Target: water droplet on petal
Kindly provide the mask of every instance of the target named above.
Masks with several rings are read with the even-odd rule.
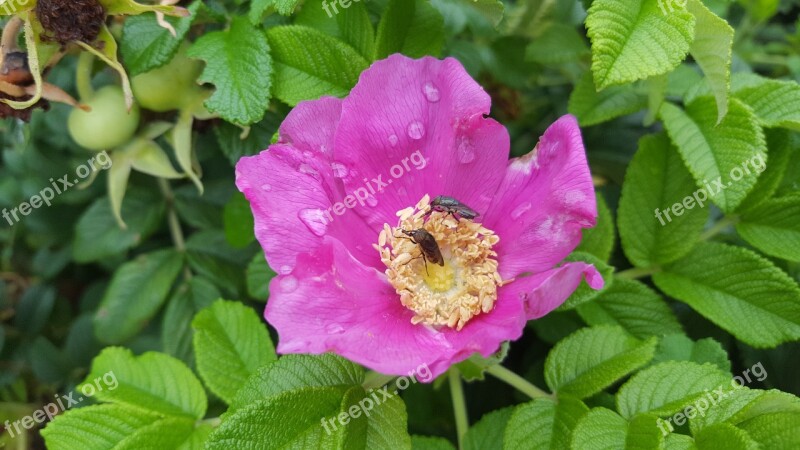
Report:
[[[439,101],[441,96],[440,92],[436,86],[432,82],[428,82],[423,86],[423,91],[428,101],[432,103],[435,103]]]
[[[378,203],[377,199],[373,196],[371,196],[367,198],[366,203],[371,207],[375,207]]]
[[[530,210],[532,206],[530,202],[527,202],[520,205],[514,209],[511,213],[511,219],[516,220],[525,213]]]
[[[271,185],[267,184],[263,184],[261,187],[262,190],[268,192],[272,190],[272,189]]]
[[[328,226],[328,221],[323,210],[308,208],[306,209],[302,209],[298,214],[299,219],[304,223],[311,232],[317,236],[324,236]]]
[[[389,142],[392,147],[394,147],[396,146],[398,142],[398,137],[395,135],[393,134],[389,136]]]
[[[285,265],[281,266],[279,271],[280,273],[285,275],[291,273],[293,269],[292,268],[292,267],[288,265]]]
[[[344,178],[348,173],[348,169],[343,164],[335,162],[331,163],[332,168],[334,177],[339,178]]]
[[[293,276],[289,275],[284,277],[280,279],[279,284],[282,291],[286,293],[290,293],[296,290],[298,286],[298,280]]]
[[[409,137],[415,140],[421,139],[425,134],[425,129],[423,124],[419,121],[412,121],[408,126],[407,132]]]
[[[307,150],[303,152],[303,154],[304,158],[308,159],[312,159],[314,158],[314,154],[310,151]]]
[[[458,159],[461,163],[466,164],[470,163],[475,160],[475,152],[472,144],[469,138],[463,135],[460,139],[458,147],[457,152]]]
[[[345,332],[345,330],[343,326],[339,324],[329,324],[327,325],[326,325],[325,329],[328,334],[341,334]]]
[[[310,175],[314,177],[314,178],[318,178],[319,174],[314,168],[307,164],[303,163],[302,165],[301,163],[298,170],[302,173]]]

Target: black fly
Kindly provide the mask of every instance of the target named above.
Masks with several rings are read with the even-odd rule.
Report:
[[[420,228],[418,229],[409,231],[405,230],[399,230],[410,240],[419,246],[421,250],[421,255],[425,263],[426,270],[426,274],[428,273],[427,268],[427,262],[429,261],[444,267],[444,260],[438,244],[435,238],[427,230]]]
[[[426,215],[426,216],[430,215],[433,211],[442,212],[452,215],[457,218],[462,218],[471,220],[480,215],[476,211],[452,197],[446,196],[436,196],[430,204],[430,208]]]

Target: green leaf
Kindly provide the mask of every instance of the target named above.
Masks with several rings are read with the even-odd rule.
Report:
[[[783,342],[800,339],[800,289],[795,282],[769,261],[744,248],[715,243],[703,243],[683,258],[664,268],[664,272],[655,274],[652,279],[660,289],[670,296],[689,304],[692,308],[742,341],[756,347],[773,347]]]
[[[647,106],[647,97],[640,93],[632,86],[617,86],[609,87],[601,91],[596,91],[592,73],[587,71],[575,87],[570,96],[568,107],[568,111],[577,117],[581,126],[590,126],[605,122],[618,117],[636,112]]]
[[[738,207],[736,212],[743,212],[753,208],[773,196],[777,190],[786,172],[792,152],[791,143],[792,140],[789,132],[784,129],[767,129],[765,132],[768,150],[769,160],[769,165],[765,164],[755,168],[756,172],[761,171],[755,186],[748,194],[744,201]]]
[[[671,10],[667,13],[663,12],[663,2],[659,0],[595,0],[589,9],[586,24],[592,43],[592,69],[595,81],[600,89],[616,84],[621,84],[667,73],[679,65],[689,51],[695,28],[695,18],[682,6],[676,2],[669,2]]]
[[[756,442],[761,446],[755,448],[772,449],[793,449],[800,448],[800,433],[797,432],[800,427],[800,411],[792,412],[779,412],[760,416],[738,425],[738,427],[744,430]]]
[[[736,230],[743,239],[766,254],[791,261],[800,262],[800,192],[794,195],[768,200],[748,211],[741,216],[741,221],[736,224]]]
[[[200,312],[193,320],[194,337],[193,339],[198,371],[208,388],[226,402],[230,404],[236,393],[250,376],[259,368],[277,359],[274,347],[270,339],[265,323],[250,309],[240,303],[219,300],[210,307]]]
[[[721,122],[727,113],[730,85],[732,53],[734,30],[725,20],[717,16],[704,5],[701,0],[690,0],[687,5],[688,11],[693,14],[696,20],[696,33],[690,49],[690,54],[701,68],[706,76],[707,81],[716,99],[718,115],[717,123]]]
[[[363,381],[363,369],[335,355],[327,354],[322,356],[300,355],[289,355],[263,368],[249,380],[239,393],[222,425],[212,434],[207,448],[258,448],[263,449],[295,447],[373,449],[411,449],[411,440],[407,432],[407,419],[403,401],[396,395],[389,391],[390,398],[366,391],[360,386]]]
[[[547,27],[543,33],[538,36],[526,47],[525,54],[526,60],[549,65],[561,64],[576,61],[589,54],[589,49],[582,34],[577,31],[574,26],[553,22]],[[594,86],[592,82],[592,90],[594,93]]]
[[[193,22],[202,3],[201,1],[197,0],[188,7],[190,15],[180,18],[166,18],[165,20],[173,26],[177,36],[172,35],[167,29],[159,25],[152,15],[143,15],[127,18],[124,23],[123,34],[120,47],[120,51],[124,59],[126,67],[132,76],[147,72],[166,64],[174,57]]]
[[[486,414],[477,422],[470,427],[463,439],[463,450],[501,450],[505,447],[504,438],[506,427],[511,417],[515,410],[512,406],[502,409],[496,410]]]
[[[244,277],[246,267],[253,255],[249,248],[243,249],[234,249],[229,245],[223,231],[208,230],[193,234],[186,242],[187,259],[192,269],[214,282],[215,285],[227,292],[238,297],[244,295],[246,282]]]
[[[283,393],[308,387],[329,387],[355,385],[361,384],[364,380],[364,373],[361,367],[345,359],[331,354],[315,355],[292,354],[282,357],[277,361],[261,368],[251,377],[237,393],[236,397],[230,405],[231,412],[261,400],[265,400],[279,395]]]
[[[32,336],[36,336],[41,332],[51,315],[56,298],[56,291],[54,287],[46,284],[41,284],[37,283],[30,286],[26,289],[15,308],[14,327],[22,331],[23,335]]]
[[[651,336],[658,336],[682,332],[681,326],[668,304],[654,291],[645,285],[637,281],[617,278],[609,289],[600,294],[594,301],[580,305],[577,309],[578,313],[585,322],[591,326],[606,325],[618,325],[637,338],[644,339]]]
[[[702,210],[701,196],[691,196],[695,188],[690,174],[683,164],[678,153],[663,134],[645,136],[639,143],[639,149],[630,164],[625,177],[618,214],[618,224],[623,249],[630,262],[639,267],[651,267],[676,260],[690,251],[697,242],[708,216],[708,210]]]
[[[620,449],[633,450],[649,450],[662,448],[664,436],[656,425],[657,417],[652,415],[640,415],[635,417],[629,422],[614,412],[605,408],[594,408],[580,420],[573,432],[572,446],[570,448],[585,450],[616,450]]]
[[[759,449],[758,444],[750,438],[748,434],[740,429],[728,424],[717,424],[704,429],[695,435],[695,442],[699,450],[710,449],[743,450],[755,450]]]
[[[551,351],[545,360],[545,380],[551,390],[560,394],[567,394],[580,398],[586,398],[599,392],[633,371],[649,362],[653,356],[657,340],[651,339],[643,342],[630,336],[620,327],[603,326],[582,329],[558,343]]]
[[[156,5],[149,5],[138,3],[133,0],[98,0],[101,5],[104,6],[108,15],[136,15],[151,12],[161,12],[167,15],[182,16],[186,16],[186,10],[175,6],[155,4]]]
[[[206,61],[206,67],[198,81],[211,83],[216,86],[216,91],[204,104],[209,111],[218,113],[227,121],[241,125],[247,125],[261,120],[269,104],[272,64],[269,45],[263,32],[256,28],[244,17],[239,16],[233,20],[229,29],[206,34],[196,41],[189,50],[188,56]]]
[[[251,8],[248,16],[253,25],[259,25],[265,13],[269,10],[273,10],[282,15],[287,16],[291,15],[294,10],[300,2],[300,0],[251,0]]]
[[[315,99],[326,95],[344,97],[356,83],[361,72],[370,64],[351,47],[334,38],[314,29],[302,26],[281,26],[270,28],[267,33],[275,62],[274,95],[292,107],[301,101]]]
[[[195,276],[177,289],[169,301],[165,311],[161,329],[161,340],[163,351],[170,355],[180,359],[190,365],[194,365],[194,355],[192,348],[193,331],[191,327],[192,320],[199,311],[211,305],[216,300],[222,296],[213,284],[201,277]]]
[[[452,443],[444,438],[438,437],[434,437],[413,435],[411,436],[412,450],[456,450]]]
[[[566,258],[565,261],[576,262],[576,261],[585,262],[593,265],[601,274],[605,283],[601,290],[596,290],[592,288],[582,279],[578,287],[559,308],[560,311],[569,310],[594,299],[608,288],[613,285],[614,279],[614,268],[602,261],[592,254],[578,251],[575,251]]]
[[[124,342],[133,337],[146,326],[148,322],[157,312],[165,300],[175,280],[183,265],[183,255],[172,250],[162,250],[143,255],[132,261],[123,264],[115,273],[94,318],[95,332],[100,341],[109,344],[116,344]]]
[[[417,58],[427,55],[438,56],[444,43],[443,19],[440,13],[425,0],[390,0],[382,16],[377,30],[375,60],[383,59],[394,53],[402,53],[413,58]]]
[[[784,127],[800,131],[800,110],[796,107],[800,100],[800,84],[794,81],[779,80],[764,78],[751,74],[734,77],[734,96],[752,108],[758,118],[763,125],[769,127]]]
[[[354,48],[366,61],[373,61],[375,54],[375,32],[366,1],[352,2],[347,9],[338,9],[339,13],[332,17],[326,13],[323,3],[330,3],[330,0],[308,0],[295,18],[294,24],[314,28],[338,39]],[[328,10],[332,12],[332,5],[328,4]]]
[[[75,228],[75,236],[72,249],[75,262],[86,263],[117,255],[136,246],[144,239],[150,236],[160,225],[164,212],[164,203],[162,198],[153,191],[136,189],[132,189],[128,193],[122,207],[122,216],[126,218],[127,229],[121,229],[117,223],[111,211],[111,205],[107,197],[102,197],[96,200],[82,215]]]
[[[707,394],[706,390],[723,387],[730,388],[730,379],[728,374],[711,364],[701,364],[685,361],[669,361],[652,366],[636,374],[621,387],[617,394],[617,409],[623,417],[630,418],[641,413],[650,413],[661,416],[673,414],[691,403],[696,399]]]
[[[701,339],[697,341],[693,341],[688,337],[682,334],[673,334],[663,337],[660,341],[654,357],[652,363],[655,364],[666,361],[691,361],[699,364],[710,363],[715,365],[725,372],[731,372],[731,365],[727,353],[720,343],[711,338]]]
[[[756,158],[766,161],[766,144],[763,132],[751,110],[735,98],[730,100],[729,111],[724,120],[718,124],[714,118],[716,107],[713,97],[701,97],[691,102],[684,111],[670,103],[663,103],[660,114],[670,138],[675,144],[698,185],[707,191],[708,197],[725,212],[732,212],[744,199],[755,184],[758,175],[750,161]],[[710,184],[715,181],[722,183],[722,188]]]
[[[61,450],[71,450],[78,448],[86,450],[125,449],[132,450],[144,448],[157,448],[162,449],[177,448],[183,443],[191,438],[195,427],[194,420],[188,418],[162,417],[156,413],[141,409],[114,404],[105,404],[70,410],[58,416],[41,432],[48,449]]]
[[[550,399],[538,399],[516,408],[505,429],[504,448],[511,449],[551,449],[555,450],[569,448],[573,431],[580,420],[589,412],[589,408],[579,400],[560,396],[557,402]]]
[[[252,298],[266,303],[269,296],[269,286],[271,281],[277,274],[269,267],[263,254],[257,253],[249,264],[246,271],[248,295]]]
[[[800,398],[785,392],[774,390],[766,391],[749,389],[744,387],[727,392],[725,396],[721,398],[715,392],[712,397],[714,401],[713,407],[709,408],[704,414],[693,419],[690,423],[691,430],[695,434],[706,427],[722,423],[728,423],[734,425],[745,424],[753,419],[768,414],[780,412],[800,412]],[[737,385],[748,381],[738,374],[739,379],[734,379]],[[762,380],[766,374],[765,370],[759,373]]]
[[[129,349],[117,347],[108,347],[93,361],[91,371],[82,384],[98,387],[95,396],[99,401],[125,405],[165,415],[195,419],[201,419],[205,414],[207,406],[207,398],[200,382],[188,367],[180,361],[162,353],[148,352],[136,358]],[[113,379],[115,383],[109,383],[107,379]],[[98,383],[98,379],[102,379],[102,383]]]
[[[576,251],[589,253],[606,262],[609,261],[614,248],[615,236],[614,217],[602,195],[598,193],[596,196],[598,216],[597,225],[592,228],[584,230],[582,239]]]
[[[243,248],[255,241],[254,228],[254,221],[250,206],[243,194],[236,192],[231,198],[225,206],[223,213],[224,230],[227,241],[233,248]]]

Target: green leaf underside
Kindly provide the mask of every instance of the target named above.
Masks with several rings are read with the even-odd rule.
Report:
[[[734,30],[726,21],[713,13],[699,0],[692,0],[687,3],[688,11],[694,15],[696,20],[696,34],[690,49],[691,54],[706,76],[707,81],[715,96],[718,112],[718,121],[722,120],[728,112],[728,98],[730,86],[730,72],[732,57],[732,47],[734,35]]]
[[[736,226],[736,230],[742,238],[755,247],[767,254],[776,257],[800,263],[800,194],[795,193],[794,195],[765,201],[758,206],[742,215],[741,220]]]

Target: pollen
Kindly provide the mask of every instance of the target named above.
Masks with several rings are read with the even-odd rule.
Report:
[[[459,220],[444,212],[433,212],[426,216],[430,209],[430,197],[426,194],[415,206],[406,208],[397,212],[398,221],[396,227],[386,223],[378,237],[378,244],[374,245],[386,267],[386,276],[399,295],[401,303],[414,313],[412,323],[440,327],[448,327],[460,330],[475,316],[489,312],[494,308],[497,298],[497,288],[503,282],[498,272],[497,254],[491,249],[500,241],[494,232],[473,221],[464,219]],[[426,257],[423,247],[401,231],[424,229],[434,238],[443,259],[443,265],[436,264]]]

